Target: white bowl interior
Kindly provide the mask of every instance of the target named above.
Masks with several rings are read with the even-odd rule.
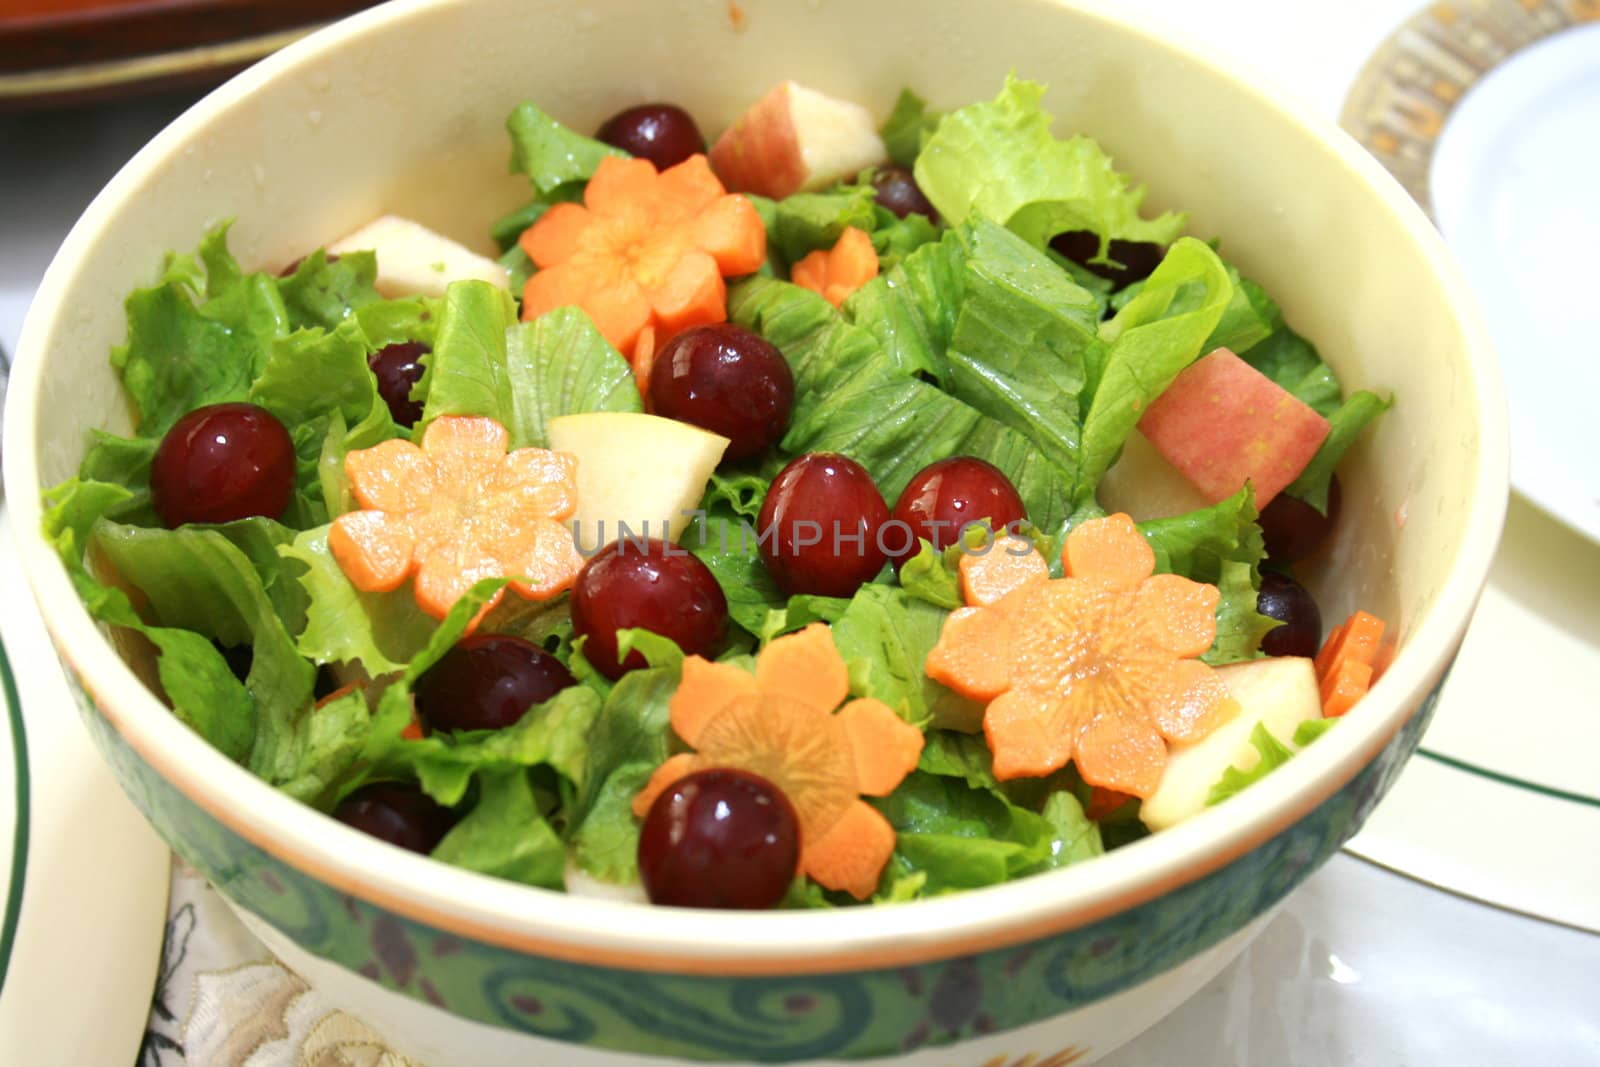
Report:
[[[1224,253],[1280,300],[1293,326],[1312,339],[1350,387],[1394,393],[1398,402],[1346,461],[1345,510],[1336,546],[1314,574],[1326,620],[1362,606],[1395,621],[1405,650],[1371,698],[1327,741],[1236,803],[1096,863],[986,892],[1006,896],[1024,914],[1123,891],[1261,831],[1292,806],[1347,779],[1394,732],[1454,651],[1484,575],[1504,506],[1504,440],[1497,379],[1454,271],[1428,223],[1377,165],[1329,125],[1264,95],[1231,72],[1120,21],[1119,15],[1044,0],[927,0],[912,11],[902,4],[743,0],[740,20],[727,5],[696,0],[617,0],[596,6],[549,0],[416,0],[380,8],[259,65],[205,100],[148,147],[96,202],[63,247],[33,307],[18,354],[4,462],[23,553],[54,634],[136,744],[178,748],[215,802],[237,806],[264,839],[293,839],[334,865],[364,867],[373,882],[403,885],[489,923],[562,926],[567,935],[626,941],[663,933],[581,900],[519,908],[531,891],[389,853],[276,795],[208,750],[136,686],[78,605],[38,533],[38,490],[71,476],[91,426],[125,430],[129,412],[106,356],[125,331],[120,295],[151,282],[167,249],[190,249],[210,224],[231,215],[233,250],[247,267],[275,268],[387,210],[422,221],[488,251],[487,223],[527,197],[524,180],[507,176],[505,114],[529,98],[582,131],[625,104],[667,98],[685,105],[712,135],[777,78],[791,77],[865,104],[882,116],[907,84],[942,109],[993,96],[1008,70],[1048,83],[1059,132],[1090,132],[1150,189],[1149,208],[1191,211],[1191,233],[1222,238]],[[929,938],[952,924],[1005,923],[1002,896],[980,910],[941,902],[896,910],[907,917],[806,918],[828,937]],[[792,947],[796,927],[740,916],[741,946],[729,943],[730,923],[686,921],[670,939],[728,954]]]

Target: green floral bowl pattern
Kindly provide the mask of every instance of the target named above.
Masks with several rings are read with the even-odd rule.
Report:
[[[542,1037],[621,1052],[768,1063],[879,1057],[1006,1030],[1064,1014],[1149,980],[1224,939],[1282,900],[1361,826],[1418,743],[1437,702],[1438,688],[1375,759],[1346,786],[1298,822],[1229,865],[1149,903],[1066,933],[973,956],[893,969],[769,978],[652,975],[538,958],[437,930],[332,889],[241,839],[168,784],[111,729],[80,685],[75,687],[85,720],[131,798],[173,848],[239,906],[268,923],[303,949],[394,990],[470,1019]]]

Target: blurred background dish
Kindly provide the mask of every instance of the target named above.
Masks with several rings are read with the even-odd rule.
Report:
[[[10,0],[0,11],[0,110],[19,110],[75,103],[138,92],[212,85],[324,23],[371,5],[371,0]]]

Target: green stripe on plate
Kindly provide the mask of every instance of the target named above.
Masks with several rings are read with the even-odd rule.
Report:
[[[0,680],[7,705],[15,767],[15,787],[16,793],[15,828],[12,846],[10,885],[3,916],[0,920],[0,994],[4,990],[19,921],[25,884],[29,844],[30,810],[30,776],[25,728],[16,684],[3,644],[0,644]]]
[[[1503,773],[1419,747],[1417,754],[1458,770],[1490,780],[1554,799],[1600,808],[1600,798],[1559,789]]]

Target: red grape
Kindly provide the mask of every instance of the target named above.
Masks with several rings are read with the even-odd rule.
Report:
[[[1323,635],[1320,611],[1312,595],[1296,580],[1284,574],[1269,571],[1263,573],[1257,608],[1261,614],[1280,620],[1283,624],[1268,632],[1262,642],[1262,651],[1271,656],[1296,656],[1315,657]]]
[[[788,463],[772,482],[759,516],[760,552],[771,574],[784,593],[848,597],[881,570],[888,556],[880,543],[882,527],[889,519],[889,510],[868,472],[854,461],[835,453],[807,453]]]
[[[878,203],[902,219],[912,213],[922,214],[931,221],[937,219],[937,211],[921,191],[909,169],[896,165],[887,165],[876,168],[871,179]]]
[[[1268,557],[1277,563],[1292,564],[1308,557],[1327,539],[1338,519],[1341,505],[1341,491],[1338,479],[1334,475],[1329,484],[1326,516],[1307,503],[1280,491],[1262,511],[1258,520],[1264,537]]]
[[[654,413],[697,426],[730,439],[724,460],[737,460],[757,455],[778,442],[787,427],[795,391],[791,369],[777,348],[760,336],[730,323],[693,327],[675,336],[656,354],[650,376],[650,397]]]
[[[654,801],[643,822],[638,849],[638,863],[644,888],[654,904],[699,908],[768,909],[783,899],[797,872],[800,848],[799,821],[789,800],[769,781],[741,770],[716,768],[692,773],[670,786]]]
[[[407,427],[413,426],[423,413],[423,403],[411,398],[412,389],[421,379],[425,370],[420,357],[431,352],[431,346],[421,342],[408,341],[388,345],[368,356],[368,363],[377,380],[379,392],[389,409],[395,424]]]
[[[721,587],[706,565],[683,549],[657,539],[640,542],[629,538],[612,542],[585,563],[574,584],[570,608],[575,635],[586,638],[583,654],[593,667],[608,678],[616,679],[626,672],[648,666],[641,653],[632,650],[623,662],[618,660],[617,631],[636,627],[671,639],[687,654],[714,655],[726,636],[727,602]]]
[[[1160,263],[1165,254],[1162,246],[1149,242],[1136,242],[1115,238],[1109,242],[1108,256],[1123,266],[1090,262],[1099,252],[1099,237],[1091,231],[1078,230],[1059,234],[1050,243],[1050,247],[1063,256],[1099,276],[1109,280],[1119,289],[1149,276]]]
[[[996,532],[1026,518],[1025,507],[1010,480],[996,466],[975,457],[955,456],[934,462],[917,473],[902,492],[893,510],[893,519],[910,528],[910,534],[897,530],[885,540],[898,565],[917,553],[919,539],[927,539],[938,550],[955,543],[964,525],[986,519]]]
[[[450,730],[492,730],[511,726],[533,707],[546,701],[576,681],[562,662],[541,648],[513,635],[479,633],[462,639],[417,679],[414,692],[417,714],[428,728]]]
[[[164,524],[171,529],[186,523],[223,523],[255,516],[279,519],[289,504],[295,486],[296,458],[291,438],[282,423],[263,408],[247,403],[224,403],[199,408],[181,417],[163,438],[154,455],[150,479],[153,506]]]
[[[649,160],[661,171],[705,150],[705,140],[692,117],[680,107],[665,103],[650,103],[626,109],[606,120],[596,133],[596,139],[623,150],[636,157]]]
[[[429,854],[449,831],[455,816],[414,786],[395,782],[380,782],[361,787],[340,802],[333,813],[334,818],[381,840],[418,853]]]

